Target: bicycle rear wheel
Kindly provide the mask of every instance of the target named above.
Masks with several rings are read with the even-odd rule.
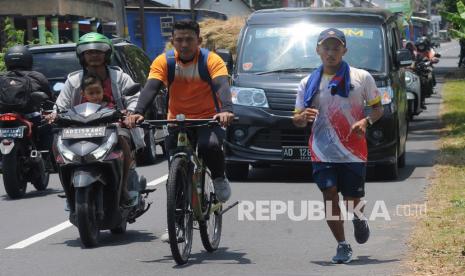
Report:
[[[182,157],[175,157],[171,163],[167,185],[167,221],[169,240],[171,251],[174,259],[178,265],[181,265],[187,263],[192,246],[193,226],[193,213],[190,201],[190,197],[189,164],[188,160]]]
[[[202,243],[205,249],[209,252],[213,252],[217,250],[220,242],[221,237],[222,225],[222,216],[220,213],[222,208],[210,214],[207,220],[203,221],[199,221],[199,227]],[[214,192],[214,188],[210,173],[207,169],[203,176],[203,185],[204,189],[202,203],[202,212],[206,212],[210,203],[211,202],[211,205],[218,203],[216,199],[215,202],[210,201],[214,200],[211,196]]]

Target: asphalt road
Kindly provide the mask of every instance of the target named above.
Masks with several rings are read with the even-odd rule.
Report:
[[[371,176],[366,185],[367,199],[366,215],[372,215],[370,240],[365,245],[358,245],[353,238],[351,221],[345,222],[346,236],[354,251],[354,261],[346,265],[334,265],[329,262],[336,249],[336,244],[324,220],[318,217],[317,205],[322,195],[309,176],[310,170],[303,168],[288,168],[254,169],[248,182],[232,182],[233,194],[231,201],[239,200],[242,204],[224,215],[222,240],[218,251],[212,254],[206,252],[202,247],[198,231],[194,232],[194,243],[189,263],[181,267],[175,266],[168,245],[159,240],[166,227],[166,206],[164,181],[167,171],[166,161],[160,161],[155,165],[137,168],[139,172],[147,177],[149,184],[159,189],[148,197],[154,203],[151,209],[133,224],[129,225],[127,235],[114,236],[107,231],[102,232],[100,246],[92,249],[81,249],[78,230],[67,222],[68,213],[64,211],[64,200],[58,197],[62,192],[57,175],[51,176],[49,189],[43,192],[34,191],[31,185],[25,198],[18,200],[10,200],[6,197],[4,187],[0,184],[0,275],[391,275],[401,273],[407,269],[401,265],[407,251],[406,243],[413,225],[414,216],[424,214],[424,191],[428,184],[437,150],[439,124],[438,113],[440,102],[441,78],[438,78],[437,94],[426,100],[429,108],[411,123],[407,146],[407,166],[401,170],[398,181],[379,181]],[[457,42],[443,44],[440,51],[443,56],[438,68],[456,67],[458,51]],[[269,208],[285,207],[292,211],[270,217]],[[248,217],[243,214],[252,204],[255,208]],[[426,206],[426,210],[435,206]]]

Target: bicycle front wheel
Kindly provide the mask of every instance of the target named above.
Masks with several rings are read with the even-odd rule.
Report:
[[[212,252],[216,251],[219,245],[221,237],[222,225],[222,216],[220,213],[222,208],[221,207],[207,215],[207,219],[204,221],[199,221],[199,226],[200,234],[203,246],[208,252]],[[202,203],[202,211],[207,213],[209,205],[211,209],[216,204],[220,203],[211,196],[214,192],[214,188],[210,173],[208,170],[205,170],[203,178],[203,185],[204,189]]]
[[[181,265],[187,263],[192,246],[193,226],[193,211],[190,203],[189,164],[188,160],[182,157],[175,157],[171,163],[167,185],[167,221],[169,240],[171,251],[174,259],[178,265]]]

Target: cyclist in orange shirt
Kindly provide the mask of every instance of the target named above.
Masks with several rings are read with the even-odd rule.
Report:
[[[126,122],[128,126],[133,127],[144,120],[144,113],[159,91],[163,84],[169,89],[168,106],[168,119],[173,119],[179,114],[183,114],[189,119],[200,119],[215,118],[221,124],[215,127],[197,129],[195,135],[199,152],[210,170],[218,200],[224,202],[229,199],[231,192],[228,180],[225,176],[225,162],[222,147],[225,134],[224,128],[230,124],[234,117],[227,69],[225,64],[219,56],[211,51],[207,53],[206,65],[211,82],[205,81],[200,70],[201,60],[206,50],[200,48],[202,40],[198,23],[190,20],[183,20],[174,23],[171,42],[175,49],[173,57],[166,53],[159,55],[152,63],[148,80],[140,95],[138,103],[134,113],[128,116]],[[168,151],[176,146],[176,133],[171,130],[165,142]],[[170,81],[168,58],[175,58],[174,78]]]

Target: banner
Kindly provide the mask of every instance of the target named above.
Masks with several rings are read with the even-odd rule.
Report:
[[[385,8],[391,11],[392,12],[401,12],[408,17],[412,14],[411,0],[385,0]]]

